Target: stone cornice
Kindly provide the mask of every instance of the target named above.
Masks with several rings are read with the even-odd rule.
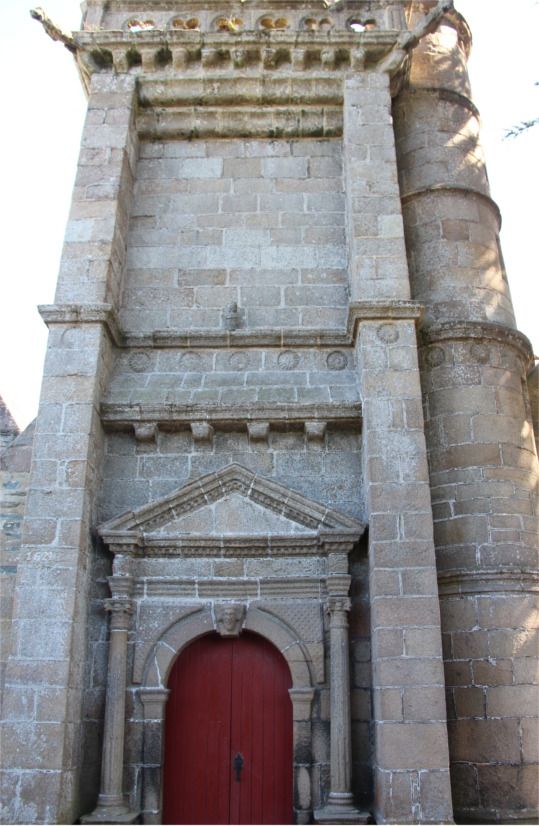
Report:
[[[133,55],[137,55],[144,74],[164,75],[168,65],[176,72],[187,70],[190,74],[202,73],[216,75],[237,70],[240,74],[270,71],[287,75],[291,72],[314,77],[323,67],[335,70],[340,75],[361,70],[366,64],[373,66],[392,50],[397,40],[398,33],[394,31],[375,30],[358,33],[350,29],[315,32],[304,30],[225,32],[212,32],[190,31],[169,28],[165,29],[151,29],[135,33],[128,31],[80,31],[73,34],[77,61],[84,85],[88,90],[88,80],[94,72],[107,70],[124,73],[132,68]],[[312,60],[316,49],[321,53]]]
[[[178,557],[182,558],[197,557],[224,557],[268,557],[325,556],[334,550],[328,540],[328,532],[312,532],[304,534],[238,534],[206,535],[137,533],[138,542],[132,542],[133,531],[111,531],[103,530],[102,537],[113,553],[129,554],[135,557]],[[338,544],[349,553],[361,535],[346,533]],[[339,541],[339,531],[334,531],[335,541]],[[336,578],[328,578],[332,582]]]
[[[158,330],[148,335],[138,336],[127,334],[125,339],[127,347],[213,348],[270,347],[277,347],[350,346],[352,342],[350,336],[338,330],[318,328],[278,328],[228,331],[215,329],[169,330]]]
[[[442,341],[471,340],[469,341],[486,340],[512,347],[524,361],[526,365],[533,363],[533,350],[529,339],[519,331],[500,324],[486,322],[462,321],[451,321],[422,326],[420,331],[422,343],[429,345]]]
[[[424,306],[416,302],[405,300],[368,300],[349,303],[346,330],[323,328],[293,328],[240,330],[230,331],[212,328],[181,330],[177,329],[157,330],[148,334],[138,335],[123,331],[116,309],[110,304],[65,304],[41,305],[37,308],[47,326],[58,324],[68,325],[102,323],[116,346],[121,348],[194,348],[289,347],[349,347],[354,345],[361,321],[413,320],[418,326],[424,314]]]
[[[38,310],[47,327],[57,324],[70,326],[78,324],[104,324],[108,334],[115,345],[119,347],[124,344],[124,335],[119,322],[116,311],[111,304],[72,304],[50,305],[39,305]]]
[[[512,568],[499,568],[492,570],[465,572],[438,573],[438,588],[440,596],[444,597],[479,594],[506,593],[530,593],[535,594],[539,592],[539,573],[535,570],[519,570]]]
[[[457,182],[451,183],[446,182],[424,187],[408,192],[401,193],[401,201],[404,206],[409,201],[424,195],[435,194],[443,194],[450,193],[455,194],[459,197],[466,196],[474,197],[483,201],[494,213],[496,217],[499,231],[501,230],[502,222],[501,212],[497,204],[490,195],[482,191],[469,186],[465,186]]]
[[[350,303],[348,309],[347,330],[349,338],[352,344],[356,340],[361,322],[368,321],[409,320],[414,321],[416,327],[420,324],[424,314],[424,306],[417,302],[406,300],[374,300]]]
[[[481,119],[480,113],[474,102],[468,97],[460,93],[450,89],[431,87],[423,87],[414,85],[414,88],[407,88],[401,92],[401,97],[398,99],[413,98],[420,98],[426,96],[436,97],[440,100],[458,104],[469,111],[480,121]]]
[[[192,423],[205,422],[218,427],[234,424],[257,422],[266,422],[273,426],[285,424],[303,424],[310,421],[335,422],[360,425],[362,413],[361,404],[345,402],[305,404],[260,402],[248,404],[230,405],[218,404],[201,406],[197,405],[173,404],[151,405],[102,403],[100,408],[102,424],[109,430],[129,430],[139,423],[147,423],[188,430]]]

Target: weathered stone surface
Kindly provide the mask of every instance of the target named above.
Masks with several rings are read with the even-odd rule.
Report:
[[[456,11],[423,19],[435,3],[405,4],[354,0],[346,8],[251,0],[233,20],[214,2],[190,4],[181,19],[167,4],[146,2],[133,9],[96,0],[84,12],[83,29],[69,40],[90,98],[54,306],[40,308],[51,332],[36,430],[17,437],[8,416],[2,418],[2,559],[2,671],[4,734],[2,793],[8,822],[135,821],[160,823],[168,676],[180,651],[203,634],[261,634],[282,652],[292,677],[294,821],[366,822],[365,806],[379,822],[452,822],[451,790],[458,817],[499,820],[534,816],[536,758],[536,641],[537,461],[533,435],[533,395],[524,380],[530,361],[530,344],[517,334],[499,244],[499,213],[490,196],[466,70],[470,33]]]

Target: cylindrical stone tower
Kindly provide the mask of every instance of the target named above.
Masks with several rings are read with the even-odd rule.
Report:
[[[479,116],[471,97],[466,65],[472,39],[466,22],[456,11],[446,16],[437,31],[424,39],[413,53],[408,80],[394,103],[394,117],[412,297],[426,306],[421,336],[422,378],[444,640],[453,801],[457,819],[530,818],[537,806],[537,649],[532,636],[537,623],[536,574],[538,467],[526,387],[526,373],[531,357],[529,341],[515,330],[515,321],[499,241],[500,213],[492,200],[479,139]],[[408,26],[412,28],[436,3],[414,1]]]

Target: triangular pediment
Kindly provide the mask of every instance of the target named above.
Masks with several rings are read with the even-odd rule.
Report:
[[[260,476],[237,464],[233,464],[217,472],[205,475],[181,488],[164,498],[133,511],[128,511],[100,526],[99,532],[106,542],[114,542],[121,534],[126,540],[128,535],[150,537],[156,540],[169,540],[174,537],[222,537],[291,536],[304,537],[322,532],[344,532],[360,536],[365,526],[361,522],[302,495],[286,486]]]

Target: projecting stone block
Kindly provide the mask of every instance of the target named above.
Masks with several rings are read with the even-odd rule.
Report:
[[[249,439],[251,444],[258,444],[267,446],[269,441],[270,425],[268,422],[258,422],[254,423],[248,423],[248,429]]]
[[[205,422],[191,422],[191,431],[195,445],[202,446],[211,446],[213,442],[214,430],[212,426]]]

